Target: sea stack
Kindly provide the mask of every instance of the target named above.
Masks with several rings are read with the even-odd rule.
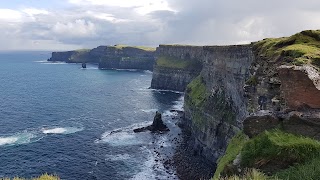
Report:
[[[82,63],[82,68],[86,68],[86,63]]]

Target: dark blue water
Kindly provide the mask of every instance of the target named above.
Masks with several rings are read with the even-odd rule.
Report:
[[[177,131],[173,130],[169,134],[155,135],[148,132],[136,134],[131,131],[135,127],[140,127],[151,122],[156,110],[164,112],[164,118],[169,127],[174,129],[174,123],[168,110],[179,107],[181,103],[181,94],[151,90],[149,88],[152,76],[151,72],[143,71],[134,71],[98,70],[95,65],[88,65],[88,69],[81,69],[81,64],[50,63],[43,61],[51,56],[45,52],[12,52],[10,53],[0,53],[0,177],[9,177],[20,176],[28,178],[41,175],[46,172],[57,174],[63,179],[168,179],[176,177],[165,170],[162,164],[156,161],[154,150],[162,146],[167,152],[174,147],[169,140],[176,136]]]

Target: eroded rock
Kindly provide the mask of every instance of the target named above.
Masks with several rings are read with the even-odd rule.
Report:
[[[147,131],[156,132],[161,132],[170,131],[168,127],[164,124],[162,120],[161,113],[160,113],[157,111],[153,121],[152,125],[146,126],[147,127],[138,128],[133,130],[135,133]]]
[[[281,66],[278,68],[279,76],[281,80],[282,85],[281,86],[281,90],[289,107],[296,110],[304,109],[309,108],[320,108],[320,76],[318,71],[312,67],[307,65],[303,66]]]

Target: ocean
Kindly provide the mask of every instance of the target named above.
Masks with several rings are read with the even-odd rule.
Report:
[[[149,89],[153,72],[132,70],[99,70],[96,65],[87,65],[87,69],[82,69],[80,64],[53,63],[45,61],[50,57],[50,52],[0,52],[0,177],[23,177],[28,178],[38,176],[44,173],[55,174],[62,179],[70,180],[95,179],[103,180],[144,179],[176,179],[174,168],[165,167],[162,162],[173,154],[175,144],[173,140],[180,132],[176,125],[175,112],[171,112],[172,109],[181,110],[183,103],[183,94],[175,92],[153,90]],[[133,133],[133,129],[151,124],[156,111],[161,111],[164,121],[169,127],[171,131],[163,134],[153,134],[149,132]]]

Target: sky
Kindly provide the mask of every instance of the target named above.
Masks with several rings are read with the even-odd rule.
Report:
[[[320,29],[320,0],[314,0],[196,0],[0,0],[0,51],[13,50],[68,50],[84,48],[92,48],[102,45],[111,45],[118,44],[156,46],[161,44],[221,45],[248,43],[270,37],[277,37],[288,36],[306,29]]]

